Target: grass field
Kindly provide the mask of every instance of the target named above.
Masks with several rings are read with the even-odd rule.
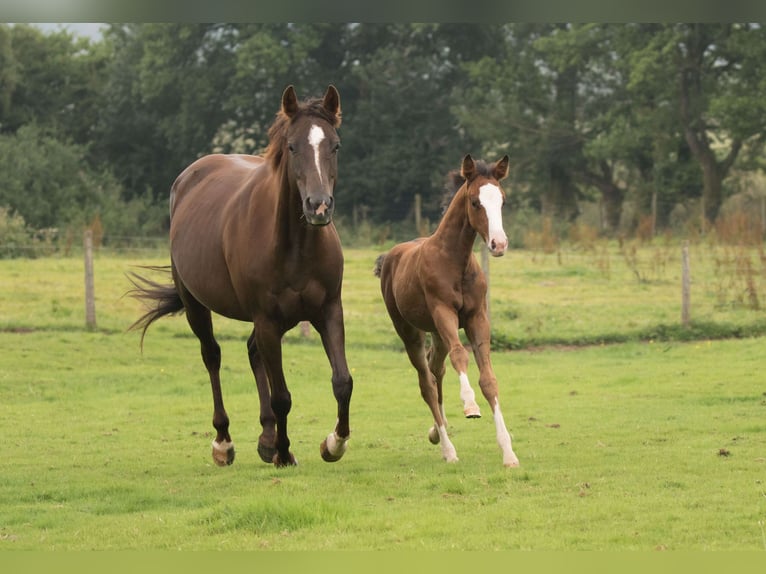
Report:
[[[680,251],[669,247],[641,247],[632,261],[614,244],[605,251],[542,253],[515,251],[491,263],[492,332],[518,350],[493,353],[505,415],[522,467],[504,470],[488,409],[480,420],[462,419],[456,376],[447,375],[446,410],[460,462],[448,466],[425,437],[431,423],[411,369],[383,309],[372,266],[379,249],[347,249],[344,291],[348,360],[356,381],[351,412],[352,436],[346,456],[336,464],[322,463],[317,447],[336,422],[329,367],[315,333],[305,340],[296,330],[286,335],[285,368],[294,403],[289,426],[298,467],[278,470],[259,461],[255,446],[259,430],[257,396],[245,353],[248,325],[220,319],[216,324],[223,350],[224,396],[238,453],[233,467],[217,468],[210,457],[212,398],[197,344],[182,317],[164,319],[150,329],[141,354],[138,333],[124,331],[139,313],[138,302],[121,296],[130,287],[123,274],[134,265],[167,263],[162,253],[99,254],[96,260],[97,330],[84,329],[83,266],[79,258],[0,261],[0,430],[5,438],[0,461],[0,549],[92,549],[444,550],[766,550],[766,384],[762,376],[764,338],[742,335],[760,332],[764,312],[753,307],[749,292],[763,300],[763,273],[723,272],[721,261],[736,260],[720,248],[701,245],[692,247],[692,318],[699,326],[699,340],[673,338],[680,315]],[[601,340],[625,343],[580,346]],[[741,339],[717,339],[728,333]]]

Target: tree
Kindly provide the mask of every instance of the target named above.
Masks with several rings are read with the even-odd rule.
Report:
[[[702,179],[701,195],[705,209],[705,217],[711,221],[715,220],[724,197],[723,184],[746,141],[755,149],[761,149],[766,131],[766,107],[762,96],[766,81],[764,77],[764,59],[766,55],[766,33],[760,25],[742,24],[694,24],[681,23],[660,26],[652,42],[637,49],[631,81],[636,88],[648,86],[657,93],[657,99],[672,103],[678,112],[682,136],[699,166]]]
[[[66,226],[70,224],[86,222],[98,212],[103,194],[114,192],[108,187],[116,185],[107,175],[91,170],[86,163],[86,150],[84,146],[61,140],[35,125],[24,125],[14,134],[0,135],[0,171],[3,175],[3,182],[0,188],[0,206],[8,207],[14,213],[20,215],[29,226],[35,229]]]
[[[452,114],[454,86],[461,84],[466,74],[460,65],[476,46],[486,46],[489,37],[484,26],[466,25],[457,30],[453,27],[434,24],[406,24],[384,25],[364,24],[351,28],[348,43],[350,56],[349,91],[357,97],[348,115],[350,119],[343,127],[343,170],[339,182],[345,195],[359,208],[368,208],[377,222],[401,221],[410,214],[417,193],[423,198],[423,214],[432,220],[440,217],[444,181],[447,171],[457,168],[463,156],[470,152],[479,158],[482,152],[471,135],[461,131]]]
[[[550,39],[567,32],[567,24],[513,24],[505,27],[505,42],[498,47],[497,54],[465,63],[469,78],[465,86],[457,89],[455,111],[462,129],[484,142],[487,156],[506,150],[512,157],[512,181],[522,189],[532,190],[528,195],[529,204],[540,208],[544,215],[569,221],[578,214],[577,198],[579,193],[574,175],[577,167],[581,164],[582,141],[576,130],[578,115],[578,82],[581,66],[578,54]]]
[[[17,24],[10,27],[2,26],[0,33],[0,56],[8,66],[3,65],[0,116],[1,132],[12,133],[24,125],[33,123],[47,128],[77,143],[84,144],[90,141],[96,118],[103,66],[107,56],[104,52],[93,48],[86,38],[73,37],[68,31],[59,31],[46,34],[34,26]]]
[[[103,104],[97,134],[100,146],[99,160],[110,164],[123,184],[128,198],[148,195],[156,201],[164,201],[177,174],[200,155],[210,152],[214,135],[227,117],[226,106],[230,79],[234,74],[233,29],[229,26],[206,24],[131,24],[109,26],[104,37],[113,55],[102,99]]]

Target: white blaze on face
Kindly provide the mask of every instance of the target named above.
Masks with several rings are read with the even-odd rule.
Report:
[[[308,142],[313,147],[315,163],[317,170],[320,182],[324,181],[320,162],[320,152],[319,148],[321,143],[325,138],[325,132],[321,127],[315,124],[311,128],[308,135]]]
[[[507,245],[507,237],[503,229],[502,216],[502,208],[503,200],[501,190],[494,184],[487,183],[481,186],[479,190],[479,198],[480,202],[484,208],[488,219],[488,237],[487,242],[492,252],[496,251],[503,253]],[[492,248],[494,242],[495,248]]]

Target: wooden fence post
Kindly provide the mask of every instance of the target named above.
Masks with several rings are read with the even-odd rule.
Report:
[[[691,281],[689,255],[689,246],[688,241],[685,241],[682,248],[682,299],[681,322],[684,327],[688,327],[690,320],[690,289]]]
[[[94,290],[93,248],[93,232],[89,229],[85,231],[84,238],[85,286],[85,297],[86,327],[89,329],[96,329],[95,297]]]
[[[490,306],[490,278],[489,257],[489,253],[487,245],[482,242],[481,253],[481,266],[485,275],[486,280],[487,284],[486,301],[487,315],[491,325]]]
[[[414,213],[416,233],[418,236],[423,235],[421,230],[422,226],[422,200],[421,196],[418,192],[415,196]]]

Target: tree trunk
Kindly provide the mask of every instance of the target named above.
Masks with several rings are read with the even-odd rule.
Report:
[[[541,197],[541,203],[542,215],[557,220],[568,222],[573,221],[579,214],[579,208],[577,200],[577,189],[567,174],[557,170],[554,165],[550,171],[550,179],[547,186],[542,190]]]
[[[716,160],[715,152],[711,149],[704,115],[706,111],[703,106],[704,96],[702,92],[703,59],[702,55],[712,40],[695,35],[692,41],[687,41],[686,46],[687,50],[685,55],[681,55],[678,60],[679,98],[680,115],[683,127],[685,139],[693,155],[699,163],[703,177],[703,186],[702,197],[706,220],[714,223],[723,200],[722,194],[723,183],[739,153],[742,143],[740,139],[733,139],[727,155],[721,162]]]

